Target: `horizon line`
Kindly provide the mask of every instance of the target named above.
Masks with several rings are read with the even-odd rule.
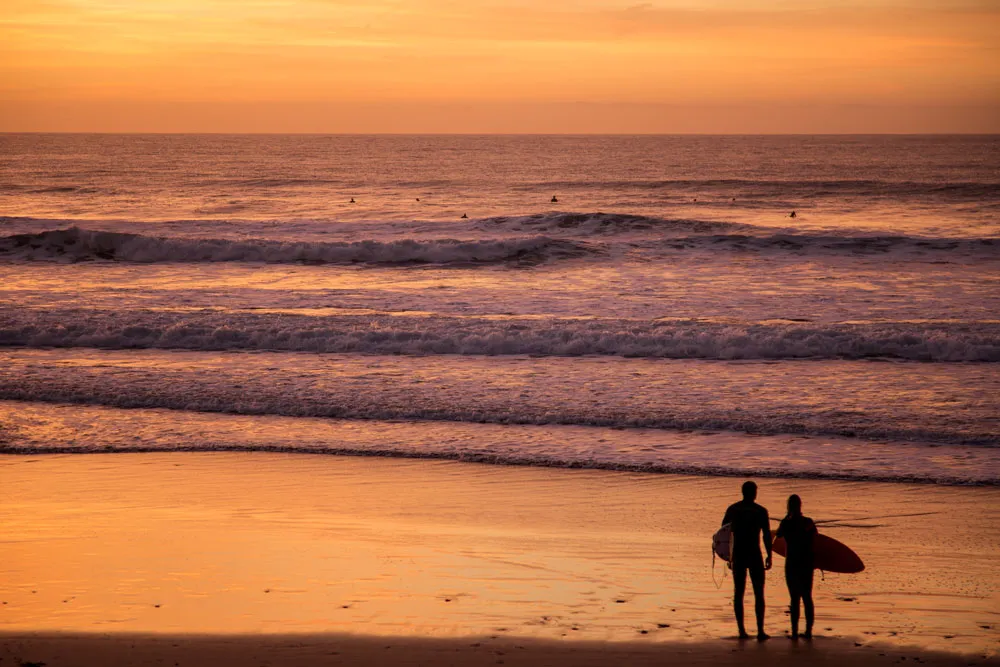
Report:
[[[444,137],[459,136],[559,136],[566,137],[611,136],[633,137],[650,136],[754,137],[765,136],[784,137],[849,136],[941,137],[960,136],[1000,137],[1000,132],[966,132],[962,131],[946,132],[791,132],[787,133],[777,132],[577,132],[569,133],[547,132],[335,132],[272,132],[176,131],[61,131],[39,130],[0,130],[0,135],[103,135],[168,136],[191,135],[216,136],[440,136]]]

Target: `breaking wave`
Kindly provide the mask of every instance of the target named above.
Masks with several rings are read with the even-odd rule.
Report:
[[[492,217],[479,220],[476,224],[481,231],[542,234],[557,237],[629,235],[632,242],[637,235],[641,237],[632,247],[657,252],[676,250],[743,251],[838,255],[895,254],[908,257],[925,257],[930,254],[953,254],[1000,258],[1000,238],[943,238],[897,235],[863,235],[803,233],[792,229],[778,231],[746,224],[694,219],[670,219],[631,214],[551,212],[542,214]]]
[[[201,239],[158,237],[137,234],[72,228],[0,237],[0,257],[24,260],[46,260],[79,261],[106,260],[141,263],[170,262],[241,262],[331,264],[387,264],[538,263],[553,259],[581,257],[596,252],[593,248],[579,242],[541,237],[463,241],[454,239],[333,242],[286,242],[273,240]]]
[[[931,362],[1000,362],[1000,322],[902,322],[851,324],[820,324],[785,322],[718,323],[695,320],[655,320],[593,319],[587,320],[428,316],[403,316],[380,314],[318,316],[246,311],[174,311],[50,310],[0,309],[0,345],[38,347],[85,347],[113,349],[255,350],[420,355],[463,355],[612,356],[658,358],[742,360],[763,359],[859,359],[884,358]]]
[[[945,261],[960,257],[1000,260],[1000,237],[961,238],[866,234],[857,232],[832,233],[758,227],[747,224],[695,219],[671,219],[631,214],[552,212],[532,215],[491,217],[459,223],[337,223],[341,240],[326,240],[331,225],[317,221],[303,223],[255,222],[251,238],[231,236],[238,231],[229,221],[183,221],[156,224],[165,235],[141,234],[117,230],[127,223],[116,222],[111,229],[70,228],[25,231],[0,237],[0,259],[27,261],[114,261],[140,263],[177,262],[232,262],[399,265],[412,264],[486,264],[507,263],[529,265],[574,258],[631,257],[659,258],[678,252],[718,252],[813,256],[889,256],[918,261]],[[0,219],[27,225],[47,223],[28,219]],[[443,234],[470,237],[465,240],[439,237]],[[289,240],[274,238],[275,233],[284,234]],[[476,238],[485,233],[494,237]]]

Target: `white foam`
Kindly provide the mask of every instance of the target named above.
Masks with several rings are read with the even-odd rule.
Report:
[[[420,355],[435,354],[572,356],[597,355],[636,357],[740,360],[765,359],[853,359],[884,358],[944,362],[1000,362],[1000,322],[897,322],[861,324],[761,323],[724,323],[683,320],[576,319],[412,316],[380,314],[296,316],[281,312],[60,309],[34,310],[0,307],[0,345],[39,347],[151,348],[203,350],[261,350]]]

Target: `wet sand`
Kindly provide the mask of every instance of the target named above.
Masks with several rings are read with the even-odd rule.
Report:
[[[892,664],[917,658],[951,665],[994,661],[1000,648],[1000,574],[994,564],[1000,535],[1000,489],[801,480],[760,480],[762,503],[778,517],[790,492],[802,494],[806,514],[826,523],[820,529],[854,547],[869,566],[863,574],[816,577],[817,637],[811,644],[789,642],[780,557],[768,581],[768,630],[775,638],[762,645],[735,641],[730,578],[710,554],[710,537],[728,504],[738,498],[739,479],[511,467],[449,462],[281,454],[179,453],[0,456],[1,542],[0,658],[53,665],[138,664],[439,664],[647,664],[673,659],[692,664],[756,663]]]

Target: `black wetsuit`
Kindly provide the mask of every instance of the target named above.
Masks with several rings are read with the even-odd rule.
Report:
[[[793,636],[797,636],[800,602],[805,607],[806,633],[810,637],[814,619],[814,607],[812,597],[814,562],[813,540],[817,532],[814,522],[809,518],[799,515],[785,517],[779,525],[777,536],[785,540],[787,547],[785,566],[785,577],[791,600],[790,611]]]
[[[747,574],[749,573],[755,597],[755,610],[759,633],[763,633],[765,568],[760,548],[760,541],[762,532],[769,556],[772,542],[768,512],[764,507],[754,502],[743,500],[732,505],[727,509],[722,523],[731,525],[733,544],[732,568],[734,580],[734,609],[740,630],[744,631],[743,599],[745,592]]]

